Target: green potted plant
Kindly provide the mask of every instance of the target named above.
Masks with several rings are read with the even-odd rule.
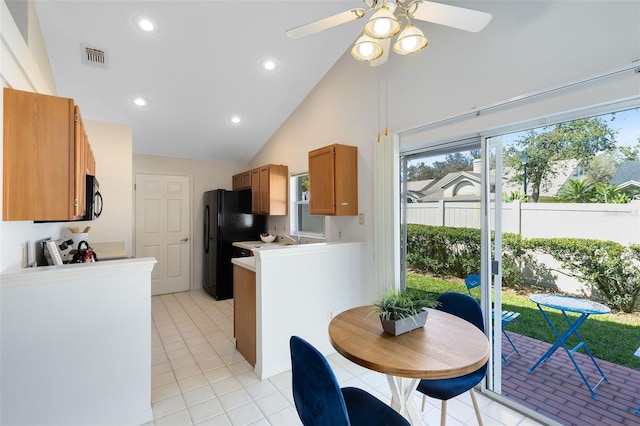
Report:
[[[400,292],[394,289],[390,289],[385,296],[373,302],[372,314],[378,314],[384,331],[395,336],[424,326],[427,318],[428,312],[425,308],[432,308],[438,306],[437,294],[418,290],[406,289]]]

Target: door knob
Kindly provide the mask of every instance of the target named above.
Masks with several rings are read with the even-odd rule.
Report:
[[[180,240],[182,242],[186,242],[190,239],[187,237]]]

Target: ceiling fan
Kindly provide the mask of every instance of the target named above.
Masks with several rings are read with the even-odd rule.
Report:
[[[381,65],[387,61],[392,37],[398,35],[392,49],[397,53],[404,55],[420,51],[427,46],[428,41],[420,29],[411,24],[414,19],[443,25],[471,32],[479,32],[488,24],[492,17],[489,13],[423,0],[398,0],[389,3],[385,0],[363,0],[365,8],[356,8],[288,30],[287,35],[294,40],[352,21],[362,18],[370,12],[374,12],[365,26],[363,33],[354,44],[351,53],[355,59],[368,62],[373,66]],[[399,20],[401,18],[407,21],[404,30]]]

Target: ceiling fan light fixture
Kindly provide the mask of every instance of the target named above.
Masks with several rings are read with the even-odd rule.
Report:
[[[384,39],[389,38],[400,32],[401,25],[391,10],[385,5],[378,9],[367,23],[364,30],[365,34],[376,39]]]
[[[351,50],[351,54],[356,60],[361,61],[372,61],[380,57],[383,52],[382,48],[378,42],[374,39],[365,34],[363,34],[356,42]]]
[[[410,24],[405,27],[405,28],[399,35],[393,46],[394,52],[404,55],[416,53],[424,49],[429,44],[428,40],[424,35],[421,30]]]

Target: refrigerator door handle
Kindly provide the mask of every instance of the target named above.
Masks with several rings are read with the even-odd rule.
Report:
[[[204,241],[204,247],[205,253],[209,253],[210,237],[210,209],[209,205],[205,205],[205,216],[203,229],[204,233],[203,237]]]

